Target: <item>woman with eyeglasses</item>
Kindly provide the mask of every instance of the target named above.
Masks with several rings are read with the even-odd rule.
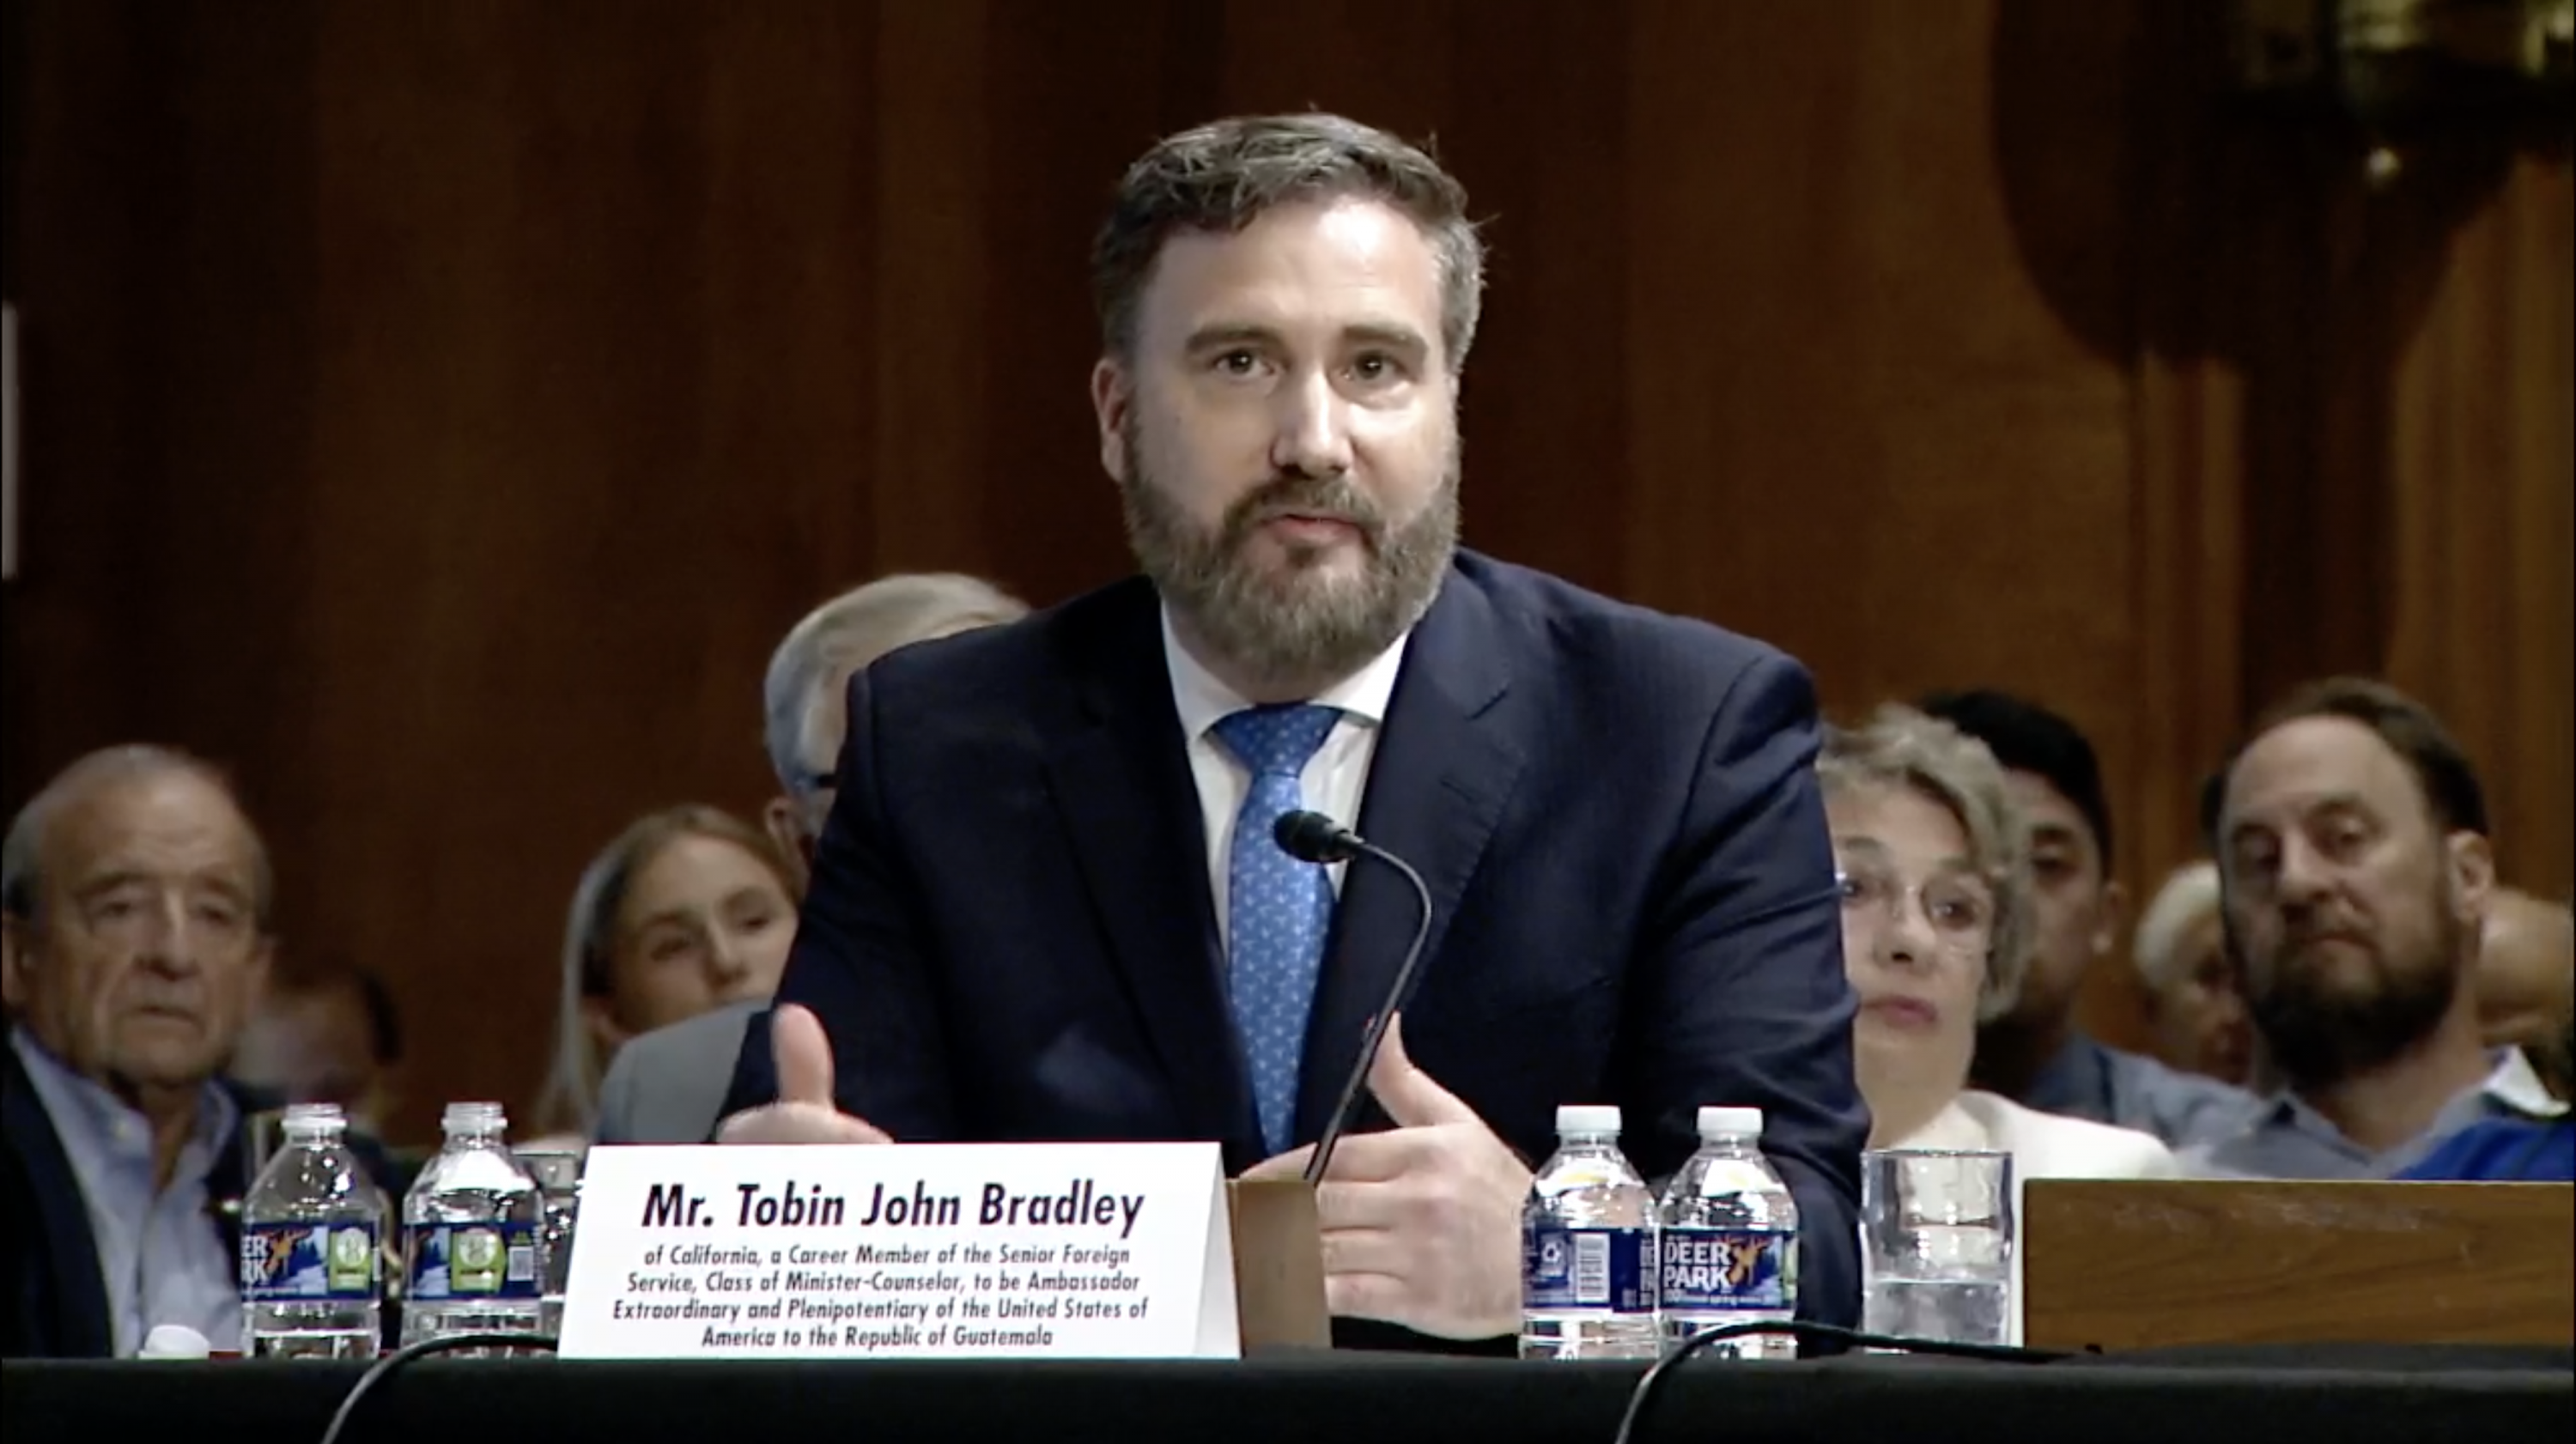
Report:
[[[1856,1073],[1873,1119],[1871,1148],[1998,1149],[2012,1153],[2016,1177],[2174,1178],[2181,1173],[2172,1152],[2150,1134],[2034,1111],[1994,1094],[1965,1088],[1979,1021],[2007,1012],[2027,965],[2031,915],[2025,823],[2012,806],[2003,776],[1988,749],[1948,725],[1908,708],[1889,705],[1859,728],[1830,730],[1817,766],[1841,883],[1845,965],[1859,1004],[1854,1030]]]

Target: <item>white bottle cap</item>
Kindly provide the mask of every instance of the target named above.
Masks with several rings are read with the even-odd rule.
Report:
[[[1759,1138],[1765,1125],[1762,1109],[1749,1107],[1703,1106],[1697,1112],[1697,1132],[1704,1141],[1727,1137]]]
[[[451,1102],[446,1104],[442,1118],[443,1131],[450,1133],[465,1131],[499,1131],[507,1125],[504,1107],[496,1102]]]
[[[1621,1128],[1621,1111],[1615,1105],[1560,1105],[1556,1114],[1556,1128],[1560,1136],[1577,1135],[1617,1135]]]
[[[211,1357],[211,1344],[206,1337],[186,1325],[165,1323],[153,1326],[136,1356],[143,1359],[177,1359],[202,1360]]]

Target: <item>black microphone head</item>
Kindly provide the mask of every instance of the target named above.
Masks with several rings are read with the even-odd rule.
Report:
[[[1279,848],[1293,857],[1309,863],[1326,864],[1346,861],[1361,852],[1360,838],[1327,815],[1314,811],[1294,810],[1281,815],[1274,826],[1274,840]]]

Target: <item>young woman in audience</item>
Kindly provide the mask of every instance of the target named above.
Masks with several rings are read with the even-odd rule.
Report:
[[[625,1039],[741,999],[769,997],[784,970],[797,919],[796,876],[765,833],[716,808],[688,804],[648,815],[629,826],[590,864],[575,890],[565,931],[556,1053],[535,1123],[550,1136],[521,1147],[578,1150],[589,1133],[606,1064]]]
[[[1978,1023],[2009,1008],[2025,963],[2031,915],[2025,826],[2011,804],[2001,771],[1983,745],[1912,709],[1889,706],[1859,729],[1830,731],[1818,767],[1842,888],[1845,962],[1860,1005],[1854,1031],[1857,1080],[1873,1115],[1871,1148],[1998,1149],[2013,1154],[2016,1177],[2179,1177],[2176,1159],[2160,1141],[2145,1133],[2032,1111],[1997,1095],[1965,1088]]]

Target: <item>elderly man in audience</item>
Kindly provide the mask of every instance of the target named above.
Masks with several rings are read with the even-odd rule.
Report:
[[[2078,1024],[2075,1016],[2085,977],[2117,945],[2125,899],[2112,875],[2113,829],[2096,754],[2089,740],[2069,720],[2035,703],[2000,691],[1980,690],[1934,696],[1922,709],[1984,745],[2003,769],[2009,795],[2027,831],[2033,919],[2028,966],[2013,1007],[1980,1029],[1972,1073],[1974,1083],[2037,1110],[2149,1132],[2175,1148],[2226,1133],[2254,1109],[2254,1099],[2236,1088],[2097,1041]]]
[[[85,756],[51,781],[12,821],[0,850],[0,978],[11,1013],[0,1168],[7,1281],[0,1307],[0,1355],[130,1356],[157,1325],[185,1325],[223,1349],[239,1346],[236,1210],[246,1182],[245,1119],[255,1106],[219,1078],[270,965],[271,872],[263,843],[222,776],[203,761],[161,747],[125,746]]]
[[[2009,799],[2003,775],[1987,749],[1949,725],[1910,709],[1887,706],[1858,730],[1836,729],[1828,736],[1817,765],[1843,894],[1842,926],[1846,969],[1861,1006],[1853,1030],[1858,1079],[1873,1118],[1871,1148],[1998,1149],[2012,1153],[2018,1177],[2170,1177],[2178,1172],[2171,1150],[2148,1133],[2030,1110],[1998,1095],[1966,1089],[1978,1022],[2010,1009],[2028,955],[2026,933],[2033,924],[2025,825]]]
[[[773,837],[801,869],[807,865],[833,802],[838,755],[845,730],[843,704],[849,678],[878,657],[903,646],[1014,620],[1028,613],[1026,604],[980,578],[954,573],[892,574],[842,594],[812,611],[795,625],[774,651],[764,680],[765,746],[782,791],[765,806],[764,819]]]
[[[850,677],[875,659],[901,646],[1013,620],[1027,612],[1026,604],[981,579],[957,574],[898,574],[878,579],[826,602],[791,628],[770,661],[764,689],[768,756],[782,790],[764,813],[770,832],[799,870],[799,882],[833,800],[836,760],[845,731],[844,698]],[[613,1061],[601,1089],[593,1138],[604,1143],[702,1142],[712,1133],[747,1027],[767,997],[734,1004],[630,1041]]]
[[[2141,915],[2131,951],[2145,993],[2147,1020],[2157,1055],[2172,1067],[2209,1076],[2242,1089],[2254,1076],[2252,1027],[2227,948],[2219,908],[2219,885],[2215,865],[2196,859],[2171,873]]]
[[[2482,1035],[2491,1046],[2546,1045],[2555,1039],[2561,1021],[2576,1002],[2576,922],[2566,904],[2549,902],[2512,887],[2498,887],[2492,897],[2483,930],[2475,980]]]
[[[2414,1164],[2439,1140],[2487,1117],[2528,1115],[2554,1104],[2519,1051],[2491,1051],[2481,1033],[2474,979],[2482,925],[2494,892],[2494,868],[2483,789],[2469,759],[2429,708],[2382,682],[2338,678],[2304,687],[2266,713],[2204,793],[2204,821],[2220,871],[2223,914],[2265,1060],[2283,1083],[2236,1135],[2185,1154],[2186,1167],[2213,1176],[2343,1179],[2388,1177]]]

